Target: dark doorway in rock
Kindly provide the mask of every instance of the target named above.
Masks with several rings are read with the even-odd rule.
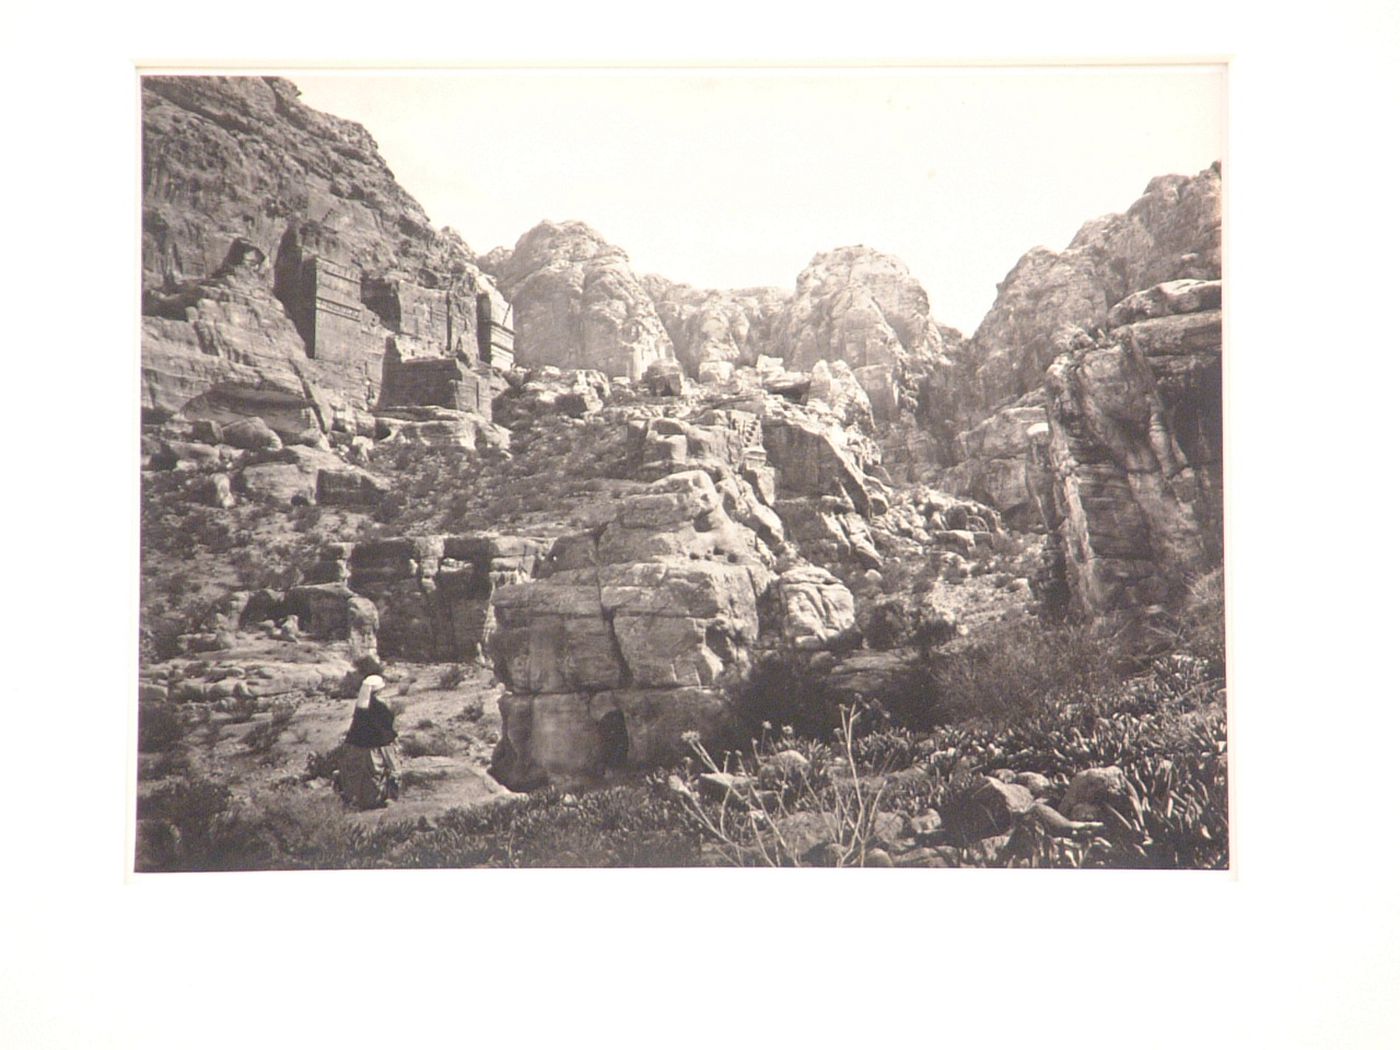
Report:
[[[628,749],[628,739],[625,721],[621,711],[614,710],[607,713],[599,720],[599,728],[602,746],[602,764],[605,772],[623,769],[627,765]]]

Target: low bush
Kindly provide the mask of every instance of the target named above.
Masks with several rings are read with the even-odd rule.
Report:
[[[821,675],[812,671],[808,660],[802,654],[781,653],[760,658],[755,664],[749,678],[735,695],[734,705],[741,732],[737,742],[759,735],[764,724],[792,726],[800,736],[827,737],[840,724],[839,703]]]
[[[415,758],[427,756],[451,756],[459,750],[459,742],[440,729],[421,732],[411,732],[400,736],[399,742],[403,755],[408,758]]]
[[[185,722],[179,706],[165,702],[146,702],[139,705],[138,718],[138,750],[142,752],[158,752],[167,750],[183,740],[185,733]]]
[[[1017,719],[1043,702],[1064,699],[1111,687],[1121,681],[1120,654],[1109,639],[1082,625],[1047,626],[1026,620],[983,627],[977,641],[954,653],[931,655],[930,669],[939,715],[944,722],[973,717]]]
[[[278,704],[273,708],[269,720],[254,727],[246,733],[243,739],[243,745],[246,750],[258,754],[265,754],[270,752],[294,717],[296,707],[291,704]]]
[[[437,683],[437,689],[442,690],[452,690],[460,686],[466,681],[468,674],[465,665],[455,664],[444,670]]]

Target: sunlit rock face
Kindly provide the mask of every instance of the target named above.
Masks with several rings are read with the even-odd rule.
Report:
[[[638,380],[653,362],[674,358],[671,340],[647,292],[631,268],[627,255],[582,222],[541,223],[522,236],[510,253],[493,254],[490,264],[499,276],[500,289],[512,305],[517,363],[526,367],[550,365],[565,369],[594,369],[608,376]]]
[[[1066,331],[1104,329],[1111,308],[1135,292],[1177,279],[1219,280],[1221,273],[1221,171],[1218,163],[1194,176],[1172,175],[1153,178],[1141,197],[1122,214],[1111,214],[1086,223],[1062,253],[1038,246],[1024,255],[998,287],[998,297],[972,337],[967,353],[976,372],[968,403],[986,412],[1041,385],[1050,362],[1061,352]]]
[[[1043,454],[1054,485],[1047,524],[1062,553],[1070,595],[1082,613],[1090,615],[1170,603],[1196,578],[1221,563],[1223,544],[1223,512],[1220,282],[1188,281],[1169,282],[1130,296],[1112,310],[1108,333],[1098,341],[1083,337],[1081,344],[1053,361],[1046,378],[1048,429]]]
[[[387,349],[407,357],[477,357],[479,316],[504,317],[506,304],[455,232],[434,230],[422,208],[395,180],[368,132],[358,124],[316,111],[301,103],[296,85],[279,77],[143,77],[142,82],[142,159],[143,415],[153,423],[179,415],[223,421],[256,414],[284,436],[309,428],[368,431],[371,427]]]
[[[846,363],[865,392],[876,419],[888,420],[915,408],[917,375],[922,368],[943,354],[942,336],[931,317],[929,295],[900,260],[865,246],[849,246],[818,254],[797,278],[795,294],[773,326],[772,351],[794,370],[811,371],[820,361]]]

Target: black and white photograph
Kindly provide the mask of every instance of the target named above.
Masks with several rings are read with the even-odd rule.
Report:
[[[376,867],[775,866],[1227,869],[1230,862],[1222,371],[1225,68],[1162,64],[1142,67],[652,71],[480,71],[454,75],[142,75],[141,598],[135,869],[139,872]],[[1112,151],[1085,149],[1104,124],[1115,129]]]
[[[1263,8],[1233,0],[964,4],[594,3],[63,5],[14,0],[0,17],[5,143],[5,889],[0,902],[0,1046],[39,1050],[246,1050],[250,1047],[861,1047],[872,1044],[1095,1048],[1388,1050],[1400,1044],[1400,839],[1393,834],[1395,568],[1388,541],[1396,270],[1400,7],[1374,0]]]

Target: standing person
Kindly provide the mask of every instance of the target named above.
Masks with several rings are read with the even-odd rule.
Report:
[[[401,762],[394,723],[394,713],[377,695],[386,685],[382,674],[383,668],[377,657],[367,656],[356,662],[356,670],[363,676],[352,715],[352,720],[342,750],[338,788],[345,803],[362,810],[384,807],[399,795]]]

